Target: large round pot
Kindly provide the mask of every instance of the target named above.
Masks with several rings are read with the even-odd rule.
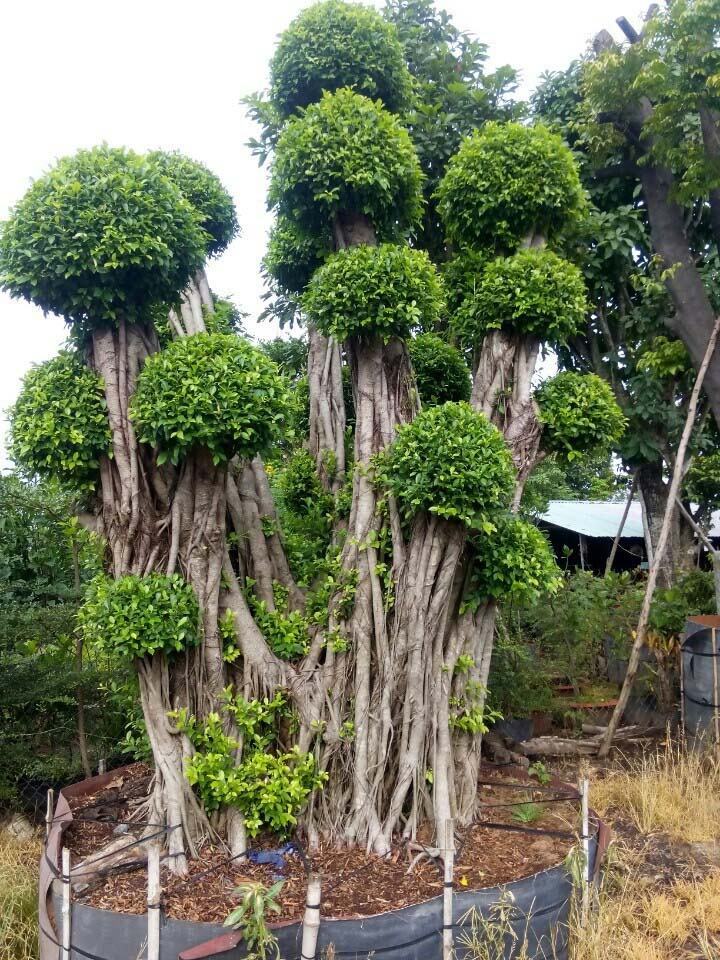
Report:
[[[472,955],[462,944],[475,923],[496,922],[501,911],[506,932],[504,957],[508,960],[518,955],[524,943],[526,960],[567,960],[568,931],[572,882],[565,864],[559,864],[531,876],[487,889],[454,892],[453,909],[454,936],[457,960],[469,960]],[[385,960],[440,960],[442,954],[443,897],[436,897],[422,903],[360,919],[322,919],[317,957],[324,957],[332,944],[336,960],[365,960],[369,957]],[[80,902],[72,904],[72,960],[133,960],[142,955],[147,932],[147,917],[102,910]],[[240,936],[215,923],[191,922],[162,917],[160,960],[240,960],[247,955]],[[60,794],[55,821],[41,869],[40,902],[41,960],[59,960],[57,925],[50,922],[48,899],[55,917],[61,916],[60,883],[52,877],[57,871],[61,840],[60,826],[73,818],[66,797],[99,790],[110,778],[109,774],[71,787]],[[272,925],[279,942],[281,960],[301,960],[301,924],[294,922]],[[605,828],[598,823],[599,830],[591,841],[591,863],[605,844]],[[513,834],[517,843],[523,843],[523,833]]]

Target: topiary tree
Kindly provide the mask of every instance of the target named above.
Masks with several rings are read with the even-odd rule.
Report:
[[[259,458],[284,414],[283,389],[268,357],[226,333],[197,332],[160,346],[150,317],[156,305],[174,303],[197,268],[195,241],[208,253],[207,218],[152,161],[128,161],[129,175],[148,169],[167,217],[188,210],[188,249],[176,236],[172,254],[182,260],[174,291],[149,284],[145,308],[124,316],[125,273],[113,277],[117,315],[94,322],[88,301],[81,312],[90,334],[90,365],[103,376],[114,457],[100,463],[101,514],[116,588],[107,588],[109,606],[122,594],[129,623],[146,627],[159,645],[134,651],[157,773],[151,815],[184,828],[170,833],[171,861],[180,872],[209,811],[237,853],[243,850],[244,816],[284,829],[296,818],[311,847],[323,836],[388,854],[400,836],[413,837],[425,819],[439,832],[451,818],[469,824],[475,814],[480,738],[487,718],[484,701],[497,598],[518,585],[505,569],[493,577],[482,559],[502,555],[504,529],[531,582],[548,569],[544,543],[511,519],[538,451],[541,429],[530,384],[541,343],[569,325],[574,307],[559,301],[558,290],[571,274],[541,250],[524,259],[517,248],[559,230],[580,203],[571,157],[544,129],[495,127],[462,145],[441,189],[453,243],[463,252],[483,238],[473,262],[490,270],[525,264],[518,274],[533,295],[501,319],[491,298],[482,305],[470,402],[446,402],[420,411],[407,342],[443,323],[451,327],[441,282],[427,255],[404,240],[422,210],[420,167],[407,131],[382,102],[341,86],[299,112],[288,102],[274,152],[269,198],[292,242],[277,244],[275,262],[295,289],[312,334],[324,338],[326,370],[341,344],[350,369],[355,417],[352,476],[328,494],[336,466],[323,450],[325,493],[309,481],[318,446],[301,455],[286,435],[267,471]],[[300,799],[272,820],[252,810],[260,791],[238,781],[239,766]],[[301,559],[306,587],[300,588],[290,574],[270,480],[279,492],[283,515],[307,524],[287,524],[295,537],[308,530]],[[237,745],[246,732],[247,710],[263,711],[276,736],[262,734],[264,749],[237,758]],[[199,644],[186,644],[188,622],[166,608],[190,587],[198,604]],[[287,48],[306,71],[314,71],[311,48],[325,49],[325,40],[297,30]],[[292,245],[300,238],[317,238],[322,264],[307,283],[307,248]],[[94,210],[99,234],[118,213],[112,190]],[[513,220],[501,217],[496,185],[512,185]],[[156,611],[184,638],[166,646]],[[324,88],[329,61],[319,58],[314,88]],[[314,415],[333,418],[331,390]],[[381,49],[388,35],[384,25],[367,49]],[[92,259],[82,267],[89,276],[100,269]],[[308,557],[310,541],[326,553]],[[213,787],[214,770],[229,788]],[[376,19],[359,19],[370,34]]]
[[[562,456],[569,461],[608,450],[617,445],[623,435],[627,421],[620,408],[609,384],[593,373],[584,375],[568,371],[544,382],[536,394],[543,431],[542,444],[545,450]]]

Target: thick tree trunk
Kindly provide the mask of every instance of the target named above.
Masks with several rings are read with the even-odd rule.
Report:
[[[308,362],[309,408],[309,428],[308,449],[315,462],[318,475],[324,488],[335,494],[343,484],[345,472],[345,437],[346,421],[342,375],[342,360],[340,346],[335,339],[326,337],[310,325],[308,332],[309,341]]]
[[[637,471],[638,482],[647,524],[647,532],[655,555],[667,506],[669,483],[664,480],[664,464],[660,459],[652,463],[643,464]],[[692,534],[679,511],[675,509],[671,520],[667,547],[658,571],[658,587],[665,588],[672,586],[678,574],[686,571],[692,566]]]

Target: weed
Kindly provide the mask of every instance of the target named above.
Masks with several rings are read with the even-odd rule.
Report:
[[[39,839],[20,840],[0,830],[0,960],[35,960],[38,954],[37,915],[37,866],[40,856],[41,848]]]

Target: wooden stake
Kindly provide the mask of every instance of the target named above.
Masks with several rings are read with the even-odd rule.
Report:
[[[98,774],[103,776],[106,772],[106,758],[101,758],[98,762]]]
[[[62,886],[62,906],[61,910],[62,922],[62,949],[61,956],[62,960],[70,960],[71,944],[71,885],[70,870],[71,866],[70,853],[69,848],[63,847],[62,852],[62,870],[61,874]]]
[[[589,824],[589,778],[585,776],[580,779],[579,790],[581,795],[582,847],[584,859],[583,874],[582,907],[582,918],[584,924],[589,916],[590,894],[590,847]]]
[[[161,887],[160,882],[160,845],[156,843],[151,843],[148,849],[147,900],[147,921],[148,925],[147,942],[147,960],[159,960],[160,954]]]
[[[54,790],[50,788],[47,792],[45,824],[46,824],[46,842],[49,837],[52,827],[54,816]]]
[[[693,428],[702,385],[720,333],[720,316],[718,316],[697,375],[690,399],[685,423],[676,456],[661,530],[649,574],[635,638],[631,652],[625,679],[605,736],[598,752],[600,759],[608,755],[617,728],[625,710],[640,663],[640,659],[647,632],[651,605],[660,568],[669,538],[671,522],[685,469],[686,455]]]
[[[303,919],[301,956],[302,960],[316,960],[320,923],[321,891],[321,874],[313,872],[308,875],[305,911]]]
[[[624,510],[606,565],[605,572],[605,577],[611,572],[619,544],[632,503],[637,484],[637,470],[633,475],[631,484]]]
[[[720,686],[718,682],[718,654],[716,629],[712,627],[712,645],[713,655],[712,659],[713,667],[713,686],[714,690],[713,694],[715,739],[715,744],[720,746]]]
[[[681,720],[681,736],[684,742],[686,738],[686,721],[685,698],[684,669],[684,651],[682,646],[680,652],[680,698]]]
[[[454,856],[454,829],[452,820],[447,820],[445,824],[444,853],[444,878],[443,901],[443,960],[452,960],[453,954],[453,920]]]

